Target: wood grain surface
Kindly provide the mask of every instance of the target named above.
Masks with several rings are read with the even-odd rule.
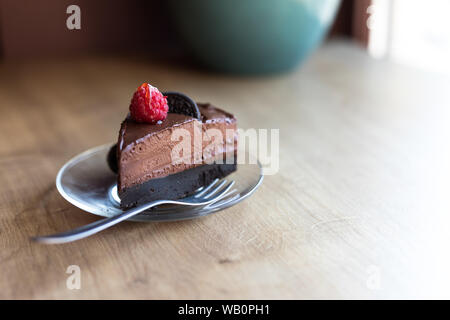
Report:
[[[447,77],[370,59],[363,51],[347,43],[333,42],[323,47],[294,73],[260,78],[219,75],[184,67],[153,62],[145,58],[95,56],[53,61],[19,62],[0,64],[0,298],[66,299],[85,298],[168,299],[265,298],[368,298],[449,297],[449,244],[450,82]],[[115,140],[133,91],[144,80],[164,90],[182,91],[199,101],[212,102],[234,113],[241,128],[280,128],[280,171],[275,175],[267,176],[262,186],[251,198],[222,212],[197,220],[166,223],[124,223],[84,240],[62,245],[40,245],[29,241],[29,236],[58,232],[95,221],[98,217],[84,212],[65,201],[55,189],[55,176],[61,166],[73,156],[89,148]],[[67,267],[78,264],[81,271],[81,289],[72,291],[66,287]]]

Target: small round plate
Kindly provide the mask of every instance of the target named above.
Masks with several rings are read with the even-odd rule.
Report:
[[[56,186],[58,191],[67,201],[83,210],[100,216],[109,217],[124,212],[119,208],[120,200],[117,194],[117,175],[110,170],[106,160],[108,151],[113,144],[106,144],[88,150],[76,156],[67,162],[60,170],[56,178]],[[165,205],[152,208],[128,220],[135,221],[171,221],[198,218],[234,205],[248,197],[261,185],[263,178],[260,164],[238,164],[237,171],[225,178],[230,181],[235,180],[235,193],[226,201],[216,203],[205,207],[196,207]],[[246,159],[250,158],[246,154]]]

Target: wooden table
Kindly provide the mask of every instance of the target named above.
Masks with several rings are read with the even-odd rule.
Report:
[[[242,78],[214,74],[183,67],[152,63],[151,59],[119,57],[88,57],[61,61],[17,62],[0,65],[0,298],[170,298],[196,299],[201,298],[375,298],[450,297],[448,290],[450,265],[449,244],[450,83],[449,78],[370,59],[363,51],[347,43],[333,42],[326,45],[298,70],[290,74],[263,78]],[[267,176],[261,188],[248,200],[220,213],[197,220],[167,223],[139,223],[127,222],[84,240],[64,245],[42,245],[29,242],[29,236],[58,232],[95,221],[98,217],[86,213],[65,201],[55,189],[55,174],[67,160],[86,149],[115,140],[133,91],[142,81],[149,81],[160,88],[181,91],[200,101],[210,101],[236,114],[241,128],[280,128],[280,171],[275,175]],[[69,265],[79,265],[81,272],[81,289],[69,290],[66,286]]]

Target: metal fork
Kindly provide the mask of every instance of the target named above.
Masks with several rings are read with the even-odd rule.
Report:
[[[157,200],[140,206],[126,211],[118,215],[112,216],[72,230],[51,235],[33,237],[32,240],[36,242],[50,244],[57,244],[70,242],[82,239],[108,228],[122,221],[137,215],[142,212],[156,206],[164,204],[173,204],[187,206],[203,206],[212,204],[222,199],[228,195],[228,191],[233,187],[234,181],[227,183],[227,179],[219,183],[219,179],[215,179],[212,183],[205,187],[201,188],[191,196],[177,200]]]

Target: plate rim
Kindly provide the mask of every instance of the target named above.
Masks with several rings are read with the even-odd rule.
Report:
[[[61,181],[62,175],[65,170],[77,160],[87,155],[97,151],[97,150],[105,148],[107,146],[111,146],[114,144],[108,143],[94,147],[90,148],[76,155],[71,158],[60,168],[56,177],[56,187],[61,196],[67,201],[73,205],[93,215],[102,216],[95,213],[91,212],[89,207],[86,205],[69,196],[64,190]]]

